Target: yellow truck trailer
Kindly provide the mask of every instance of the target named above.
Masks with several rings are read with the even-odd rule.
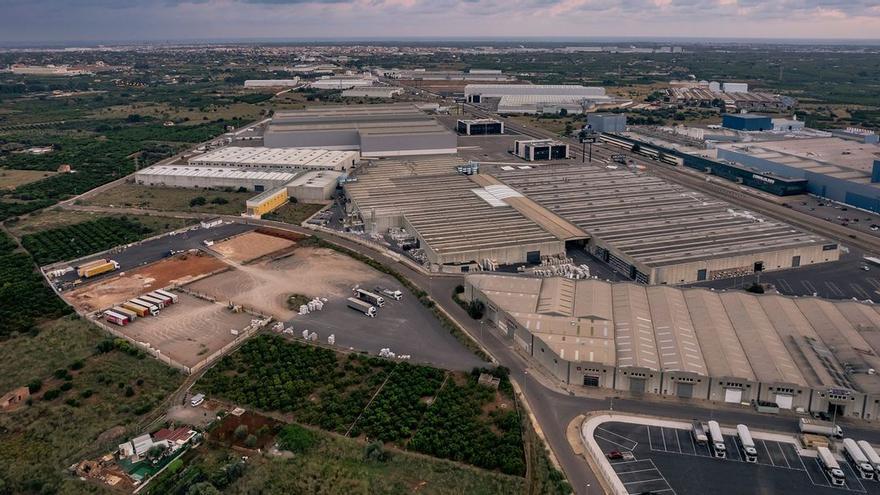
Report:
[[[92,277],[118,269],[119,265],[116,261],[112,260],[100,259],[102,260],[97,260],[78,267],[77,272],[78,276],[86,278]]]

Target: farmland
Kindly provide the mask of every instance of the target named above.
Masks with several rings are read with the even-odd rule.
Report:
[[[43,279],[36,271],[31,257],[25,253],[15,251],[15,243],[5,234],[0,232],[0,338],[21,333],[34,332],[38,331],[38,322],[54,319],[69,313],[70,309],[45,285]]]
[[[57,228],[26,235],[22,238],[22,244],[34,257],[39,264],[43,265],[59,261],[77,258],[112,248],[116,246],[137,241],[149,236],[154,233],[153,229],[125,217],[105,217],[98,219]]]
[[[39,344],[50,345],[57,342],[58,331],[65,331],[64,340],[71,353],[59,352],[58,347],[49,349],[45,355],[53,360],[51,364],[11,359],[3,362],[21,368],[15,371],[18,385],[39,384],[32,398],[32,405],[0,417],[0,485],[9,493],[77,493],[96,490],[83,485],[78,479],[65,475],[63,468],[78,460],[82,455],[111,449],[126,435],[136,430],[134,426],[139,419],[158,405],[183,380],[181,375],[123,344],[114,344],[84,320],[73,320],[36,337],[18,337],[3,344],[3,355],[17,349],[25,350]],[[56,370],[47,372],[50,366]]]
[[[344,356],[330,350],[286,341],[276,336],[262,335],[249,341],[238,351],[225,357],[203,377],[198,386],[207,393],[263,410],[280,412],[290,419],[317,426],[329,431],[391,442],[414,451],[474,464],[480,467],[520,476],[525,473],[519,415],[514,409],[511,389],[505,373],[497,370],[502,385],[499,392],[476,384],[476,374],[467,375],[445,372],[432,368],[351,354]],[[491,404],[505,404],[504,408],[491,409]]]

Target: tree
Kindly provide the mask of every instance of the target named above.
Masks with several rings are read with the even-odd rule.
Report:
[[[559,113],[559,116],[564,117],[566,117],[568,114],[568,110],[565,108],[561,108],[558,113]]]
[[[191,486],[187,492],[186,491],[187,495],[219,495],[220,493],[218,489],[214,487],[211,483],[207,482],[201,482]]]
[[[477,320],[482,318],[484,314],[485,307],[482,301],[477,300],[473,300],[468,304],[467,309],[468,315]]]
[[[241,441],[245,439],[247,437],[248,433],[248,429],[247,425],[239,425],[234,431],[234,436],[237,440]]]
[[[205,198],[201,196],[197,196],[197,197],[192,198],[190,202],[190,207],[201,206],[205,205],[207,202]]]
[[[366,461],[386,462],[391,459],[391,454],[385,450],[383,442],[376,441],[366,445],[364,452],[364,457]]]
[[[227,199],[217,196],[219,197],[214,197],[211,201],[212,204],[221,205],[227,204],[229,202]]]
[[[765,293],[765,291],[764,287],[756,282],[744,290],[748,292],[759,294],[761,294]]]
[[[245,438],[244,443],[243,441],[245,447],[252,448],[256,447],[258,439],[257,439],[256,435],[250,434]]]

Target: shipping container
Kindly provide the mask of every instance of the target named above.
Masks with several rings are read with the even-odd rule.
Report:
[[[159,294],[163,295],[171,299],[172,303],[176,304],[179,300],[179,296],[173,292],[167,291],[163,289],[157,289],[155,292]]]
[[[125,326],[129,321],[128,317],[122,314],[117,313],[109,310],[104,312],[104,318],[108,321],[116,324],[120,326]]]

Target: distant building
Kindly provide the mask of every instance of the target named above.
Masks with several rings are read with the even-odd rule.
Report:
[[[860,128],[850,127],[845,129],[839,129],[831,130],[832,135],[840,138],[859,142],[867,144],[877,144],[880,140],[880,135],[876,134],[874,131]]]
[[[748,84],[744,83],[736,83],[726,82],[721,84],[721,91],[728,93],[748,93]]]
[[[771,118],[766,116],[754,114],[726,114],[722,116],[722,126],[725,128],[743,131],[765,131],[773,129],[773,124]]]
[[[805,127],[805,122],[797,120],[796,115],[794,118],[790,119],[781,118],[777,119],[772,119],[773,129],[774,131],[785,132],[799,132],[803,131]]]
[[[614,103],[620,101],[607,95],[603,87],[587,87],[579,85],[539,85],[517,84],[470,84],[465,86],[464,95],[468,102],[490,106],[495,105],[499,114],[533,114],[551,111],[555,113],[563,108],[570,113],[581,113],[586,109],[602,104]]]
[[[545,160],[555,160],[568,158],[569,148],[568,144],[549,139],[537,139],[535,140],[518,140],[514,142],[514,154],[528,161]]]
[[[621,113],[616,114],[612,113],[589,113],[587,116],[587,123],[591,126],[593,131],[602,133],[619,132],[624,132],[626,129],[626,118],[625,114]]]
[[[299,78],[297,77],[291,79],[277,79],[255,80],[247,80],[243,83],[245,88],[276,88],[293,87],[299,84]]]
[[[465,135],[481,135],[504,134],[504,123],[495,119],[475,119],[471,120],[457,120],[457,133]]]
[[[344,90],[342,93],[342,98],[353,98],[357,97],[364,98],[375,98],[390,99],[395,96],[403,93],[403,89],[394,87],[384,86],[379,87],[358,87]]]

